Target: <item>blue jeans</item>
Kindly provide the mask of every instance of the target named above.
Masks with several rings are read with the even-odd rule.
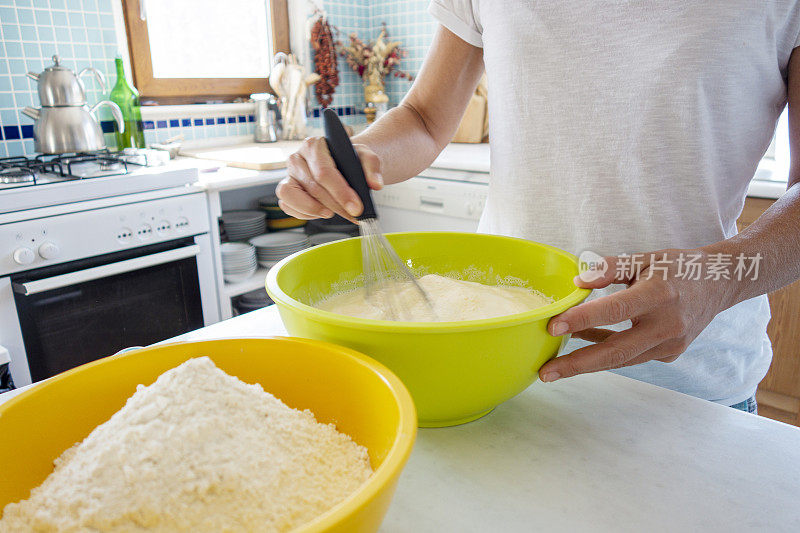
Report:
[[[757,414],[757,403],[754,395],[746,400],[737,404],[730,406],[732,408],[747,412],[754,414]]]

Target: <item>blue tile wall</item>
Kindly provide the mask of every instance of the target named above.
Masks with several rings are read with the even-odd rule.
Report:
[[[340,29],[340,41],[346,42],[350,33],[354,32],[365,42],[374,39],[379,33],[384,22],[392,40],[401,40],[402,47],[407,53],[401,64],[402,70],[417,75],[438,24],[427,12],[429,0],[392,0],[388,1],[368,0],[352,0],[348,2],[326,0],[318,3],[327,11],[330,23]],[[333,102],[333,107],[345,107],[354,106],[360,114],[364,108],[363,87],[360,79],[340,56],[338,64],[340,75],[340,84],[337,88]],[[396,105],[404,96],[411,84],[407,80],[391,77],[387,83],[387,93],[390,97],[390,105]],[[345,114],[345,122],[363,121],[363,116],[350,118]],[[314,117],[318,116],[319,107],[315,107]]]
[[[186,117],[143,121],[144,134],[146,143],[162,142],[181,134],[187,140],[252,134],[254,129],[254,115],[242,116],[222,116],[210,118],[198,118]],[[104,127],[114,127],[110,121],[103,121]]]
[[[62,64],[76,71],[91,65],[104,73],[112,84],[115,78],[114,60],[117,50],[112,11],[112,0],[0,0],[0,130],[4,131],[0,139],[0,157],[33,154],[32,121],[18,112],[22,107],[39,105],[35,82],[26,78],[25,73],[29,71],[40,72],[51,63],[51,56],[58,53],[63,59]],[[89,101],[97,101],[102,96],[97,83],[86,79]]]
[[[373,1],[371,12],[371,25],[373,36],[377,36],[383,23],[386,23],[388,31],[392,40],[400,41],[407,55],[401,62],[401,69],[416,76],[420,69],[425,56],[434,36],[438,23],[427,11],[429,0],[395,0],[393,1]],[[399,103],[411,85],[410,81],[400,78],[390,77],[387,83],[387,91],[392,105]]]
[[[346,1],[326,0],[320,3],[327,13],[331,24],[337,27],[340,31],[339,39],[345,41],[350,33],[356,32],[361,37],[370,23],[370,0],[352,0]],[[339,58],[338,66],[340,75],[340,83],[337,88],[332,106],[358,106],[363,107],[363,91],[360,78],[350,68],[345,62],[343,58]],[[311,99],[312,105],[317,106],[315,97]],[[309,65],[310,71],[314,65]]]

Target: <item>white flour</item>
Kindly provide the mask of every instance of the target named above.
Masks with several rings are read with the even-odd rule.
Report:
[[[371,475],[367,451],[330,425],[318,423],[311,412],[291,409],[257,385],[249,385],[217,368],[208,357],[193,359],[162,374],[153,385],[139,388],[122,409],[83,440],[56,459],[54,472],[25,500],[7,505],[0,523],[0,531],[113,531],[118,532],[157,531],[217,532],[226,531],[286,531],[309,521],[344,499]]]
[[[469,281],[458,280],[434,274],[419,277],[419,283],[429,296],[436,314],[435,321],[459,321],[483,319],[508,315],[527,311],[549,304],[553,301],[527,288],[508,286],[491,286]],[[400,319],[417,322],[432,321],[431,310],[410,281],[389,281],[371,298],[367,298],[366,290],[362,288],[334,295],[318,303],[317,308],[345,315],[363,318],[387,320],[392,318],[388,310],[389,302],[401,313]]]

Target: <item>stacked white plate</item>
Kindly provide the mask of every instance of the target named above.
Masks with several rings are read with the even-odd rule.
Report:
[[[259,265],[269,268],[282,259],[309,246],[309,240],[306,234],[286,231],[264,234],[250,239],[249,243],[255,246],[257,260]]]
[[[313,246],[326,243],[350,238],[351,237],[348,233],[334,232],[321,232],[312,235],[308,238],[310,245]]]
[[[246,243],[230,242],[221,244],[221,249],[223,276],[225,283],[236,283],[244,281],[253,276],[257,269],[256,251],[253,245]]]
[[[246,240],[257,235],[265,233],[267,226],[266,219],[266,215],[263,211],[253,210],[239,210],[235,211],[227,211],[222,213],[221,218],[224,226],[225,232],[229,240],[234,241]]]

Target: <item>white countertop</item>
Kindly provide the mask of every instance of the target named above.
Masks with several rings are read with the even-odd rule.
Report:
[[[425,532],[622,531],[771,531],[800,532],[800,428],[791,426],[602,371],[549,384],[536,383],[482,419],[459,427],[419,430],[417,441],[381,530],[385,533]],[[169,341],[287,335],[274,306],[179,336]],[[16,391],[0,395],[0,404],[14,395]]]
[[[779,199],[786,191],[788,183],[779,181],[753,179],[748,186],[747,197],[753,197],[771,199]]]
[[[197,167],[200,173],[199,185],[210,191],[222,191],[279,182],[285,175],[285,169],[260,171],[228,167],[219,162],[192,158],[180,157],[169,165],[189,166]],[[487,143],[472,144],[466,143],[450,143],[440,154],[429,168],[450,171],[461,171],[488,174],[490,170],[490,149]],[[755,179],[750,182],[748,189],[748,196],[775,199],[779,198],[786,190],[786,182],[767,179]],[[249,136],[234,137],[192,142],[189,146],[203,146],[216,147],[228,145],[233,146],[239,143],[251,142]],[[281,144],[298,144],[295,140]]]
[[[800,429],[603,371],[546,385],[538,382],[482,419],[459,427],[421,430],[381,532],[394,532],[583,531],[800,531]],[[286,334],[274,305],[182,336],[181,340],[280,335]]]
[[[286,176],[286,169],[268,170],[254,170],[230,167],[212,161],[196,159],[199,170],[199,185],[210,191],[220,191],[238,189],[278,182]]]
[[[170,164],[176,164],[196,166],[200,173],[199,184],[210,191],[221,191],[279,182],[286,174],[285,169],[262,171],[250,170],[225,166],[224,163],[209,160],[180,157]],[[432,164],[430,168],[483,173],[488,173],[490,165],[488,144],[477,144],[451,143],[446,147]],[[234,146],[238,143],[249,142],[249,138],[243,138],[235,137],[226,142],[220,139],[198,143],[194,142],[188,146],[194,147],[203,146],[213,147]],[[295,141],[290,142],[281,142],[275,145],[300,145]]]
[[[487,173],[490,171],[490,149],[488,143],[450,143],[443,150],[430,166],[434,168],[453,170],[460,170]]]

